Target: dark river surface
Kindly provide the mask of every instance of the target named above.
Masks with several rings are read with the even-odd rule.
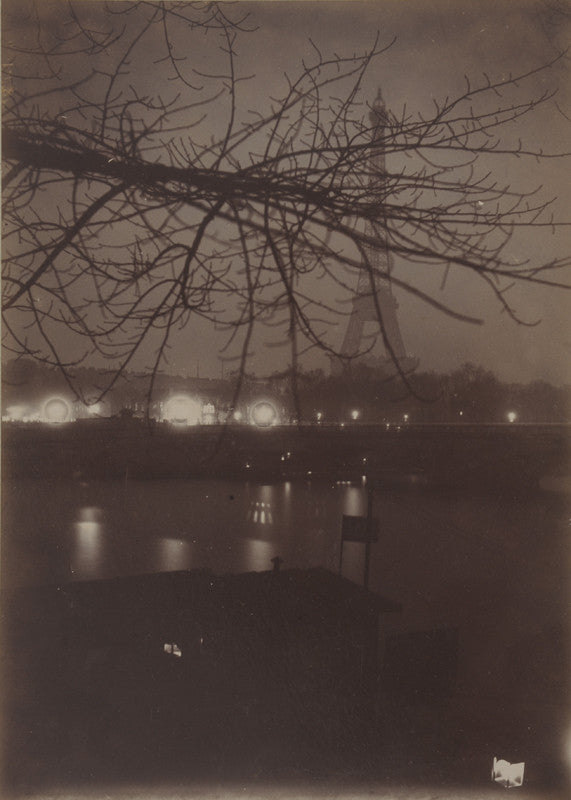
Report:
[[[228,480],[183,480],[78,482],[57,480],[19,480],[5,483],[3,495],[4,521],[3,552],[4,589],[29,584],[91,579],[165,571],[207,568],[218,573],[269,570],[273,556],[280,555],[285,567],[323,567],[338,570],[342,514],[366,514],[368,488],[373,488],[374,516],[379,519],[380,536],[371,553],[370,588],[404,604],[402,618],[418,625],[448,624],[477,626],[493,614],[497,635],[512,638],[564,618],[569,603],[571,524],[570,495],[562,491],[540,491],[519,497],[431,491],[413,485],[399,490],[367,486],[365,479],[352,485],[307,480],[278,482],[270,485]],[[344,547],[343,575],[357,582],[363,582],[364,545],[346,542]]]
[[[4,593],[28,585],[89,580],[144,573],[205,568],[217,573],[270,570],[274,556],[283,558],[283,568],[323,567],[336,572],[339,567],[342,514],[366,514],[368,490],[373,490],[373,512],[379,523],[379,540],[371,547],[370,588],[403,605],[401,614],[386,614],[382,622],[384,634],[451,628],[459,631],[457,695],[462,696],[462,712],[471,719],[510,707],[512,731],[521,726],[533,733],[535,749],[571,748],[571,702],[563,654],[570,633],[571,495],[564,483],[518,496],[512,493],[483,494],[430,490],[413,484],[399,489],[367,485],[366,480],[352,484],[312,480],[282,481],[271,484],[231,480],[79,481],[18,479],[4,482],[2,556]],[[346,542],[343,551],[343,575],[361,584],[363,576],[364,545]],[[528,677],[512,678],[514,659],[535,664]]]

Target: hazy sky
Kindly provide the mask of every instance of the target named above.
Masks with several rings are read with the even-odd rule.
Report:
[[[323,52],[349,55],[372,46],[378,30],[381,43],[395,42],[370,73],[364,86],[364,96],[373,99],[380,85],[386,103],[397,115],[405,104],[408,109],[429,112],[434,101],[464,91],[466,74],[475,85],[485,73],[495,80],[526,71],[543,63],[569,44],[571,7],[556,0],[370,0],[271,2],[238,3],[258,30],[237,40],[238,69],[256,77],[240,86],[239,102],[245,107],[265,107],[269,96],[281,93],[285,85],[284,72],[294,76],[302,59],[311,57],[313,40]],[[542,322],[534,328],[523,328],[506,317],[481,284],[460,276],[449,280],[441,298],[470,313],[478,305],[486,325],[475,327],[443,317],[417,300],[398,292],[400,326],[408,353],[418,358],[420,370],[448,371],[470,360],[496,372],[504,380],[522,381],[545,379],[557,384],[571,382],[571,292],[517,286],[510,296],[523,319]],[[553,210],[562,219],[570,219],[569,164],[560,159],[533,165],[510,159],[492,163],[500,182],[509,180],[515,188],[530,189],[543,184],[545,197],[557,197]],[[195,373],[199,363],[201,375],[219,376],[218,341],[197,322],[185,331],[170,355],[173,371]],[[551,103],[533,118],[526,119],[517,134],[534,146],[557,152],[569,147],[571,126]],[[569,252],[569,234],[540,232],[512,240],[506,253],[515,259],[527,255],[545,260]],[[559,86],[558,106],[571,117],[569,62],[563,59],[550,73],[533,79],[530,88],[540,90],[545,82]],[[281,368],[280,353],[258,341],[251,367],[260,372]],[[420,287],[440,292],[438,284],[415,269],[414,279]],[[307,356],[305,366],[330,368],[324,356]],[[196,56],[208,67],[216,60],[215,52],[204,50]],[[397,275],[411,277],[410,265],[397,261]],[[157,80],[151,65],[147,79]],[[344,333],[340,325],[337,345]]]
[[[404,106],[429,111],[433,100],[463,91],[465,74],[475,83],[485,72],[493,79],[525,71],[552,58],[555,51],[568,44],[569,26],[564,27],[565,18],[549,12],[549,3],[487,0],[439,0],[384,0],[355,2],[277,2],[245,3],[252,22],[260,26],[255,47],[245,54],[248,66],[257,67],[259,91],[279,80],[284,71],[293,73],[299,58],[311,56],[310,38],[325,52],[351,53],[368,47],[379,30],[382,43],[397,39],[368,78],[371,99],[381,85],[386,104],[397,113]],[[528,287],[514,290],[515,305],[527,321],[542,320],[538,327],[524,328],[506,318],[477,281],[471,282],[464,277],[452,280],[446,289],[458,308],[473,308],[474,293],[481,293],[485,325],[477,327],[453,321],[438,314],[412,298],[398,293],[400,325],[408,352],[420,360],[419,368],[445,371],[469,360],[482,364],[507,380],[523,381],[541,378],[556,382],[571,382],[571,294]],[[561,161],[547,163],[531,175],[519,164],[494,162],[495,168],[523,188],[544,184],[547,194],[559,197],[557,208],[561,219],[569,219],[568,165]],[[534,143],[558,151],[567,149],[571,140],[569,124],[551,107],[534,119],[527,120],[519,134]],[[513,241],[510,252],[516,257],[529,249],[539,257],[569,252],[570,236],[535,233],[532,240]],[[571,92],[568,63],[560,65],[549,78],[559,82],[559,104],[569,113]]]

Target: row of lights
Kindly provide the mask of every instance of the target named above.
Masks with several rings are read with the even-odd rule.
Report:
[[[166,402],[162,411],[162,420],[179,425],[196,425],[202,423],[211,423],[215,421],[215,406],[211,403],[203,403],[197,399],[184,395],[172,397]],[[62,397],[51,397],[44,402],[40,413],[30,414],[25,406],[9,406],[3,421],[41,422],[60,423],[72,421],[74,417],[73,406]],[[276,408],[269,400],[259,400],[248,409],[246,421],[259,427],[269,427],[279,424],[280,418]],[[83,406],[88,415],[100,415],[103,410],[103,403],[95,403]],[[517,421],[517,412],[509,411],[505,416],[511,425]],[[358,409],[353,409],[350,413],[351,420],[357,422],[362,414]],[[232,418],[238,422],[243,421],[244,414],[238,410],[233,413]],[[321,423],[324,418],[324,412],[316,411],[317,422]],[[406,425],[409,421],[409,413],[404,413],[402,419]],[[464,416],[461,410],[458,415]]]
[[[41,406],[39,411],[33,410],[26,406],[20,405],[9,406],[2,418],[3,421],[36,422],[61,423],[73,421],[76,416],[76,411],[73,404],[61,397],[49,397]],[[103,410],[103,405],[100,403],[94,403],[89,405],[85,404],[81,407],[82,412],[91,415],[99,415]]]
[[[506,413],[506,420],[511,424],[516,422],[518,418],[516,411],[510,411]],[[361,412],[357,409],[353,409],[350,413],[351,420],[355,422],[359,420],[361,416]],[[320,423],[324,420],[324,412],[317,410],[316,415],[317,422]],[[406,425],[409,421],[410,417],[408,413],[404,413],[402,416],[402,420]],[[464,412],[460,411],[459,416],[463,418]],[[389,428],[391,424],[387,423],[385,427]],[[340,423],[343,428],[345,423]]]
[[[198,399],[184,395],[179,395],[171,398],[166,402],[162,411],[162,420],[173,424],[190,426],[214,421],[215,415],[215,406],[210,403],[203,404]],[[250,406],[246,414],[246,422],[261,427],[269,427],[279,424],[280,420],[278,410],[269,400],[260,400]],[[237,410],[232,413],[232,419],[237,422],[244,422],[244,415],[241,411]]]
[[[1,420],[11,422],[40,422],[58,424],[75,421],[78,411],[74,404],[61,397],[49,397],[41,406],[39,412],[22,405],[9,406]],[[162,420],[173,424],[193,426],[202,423],[214,423],[216,412],[213,403],[203,403],[194,398],[186,396],[175,396],[165,403],[161,413]],[[247,421],[259,427],[268,427],[279,424],[279,413],[275,406],[267,400],[260,400],[248,408]],[[81,412],[93,416],[101,414],[104,409],[102,402],[82,406]],[[237,410],[233,415],[233,420],[242,421],[243,415]]]

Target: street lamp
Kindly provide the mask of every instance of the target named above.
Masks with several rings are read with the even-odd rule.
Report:
[[[355,421],[359,418],[360,414],[359,410],[354,409],[354,410],[351,411],[351,417],[353,421]]]

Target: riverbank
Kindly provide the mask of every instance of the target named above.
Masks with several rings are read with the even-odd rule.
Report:
[[[495,487],[537,487],[543,475],[566,475],[571,463],[571,429],[567,426],[538,425],[456,426],[283,426],[261,429],[250,426],[208,426],[185,428],[162,424],[148,425],[141,421],[100,420],[57,426],[4,424],[2,429],[3,447],[3,475],[8,478],[31,477],[57,477],[80,480],[118,478],[141,479],[223,477],[284,480],[308,476],[352,480],[359,480],[364,475],[388,483],[414,483],[489,489]]]

